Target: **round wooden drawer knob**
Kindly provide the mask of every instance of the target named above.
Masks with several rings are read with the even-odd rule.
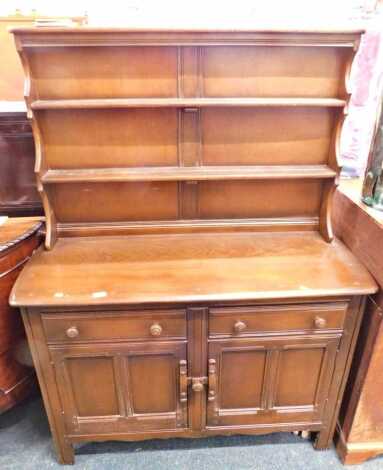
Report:
[[[316,328],[325,328],[327,325],[327,320],[324,318],[318,316],[316,317],[315,318],[314,323]]]
[[[150,334],[155,337],[157,337],[161,335],[162,331],[162,327],[160,325],[156,323],[157,324],[153,324],[150,328]]]
[[[67,337],[72,339],[78,337],[79,333],[79,330],[74,325],[66,330],[66,333]]]
[[[247,327],[246,323],[245,323],[242,321],[237,321],[234,325],[234,330],[236,333],[240,333],[244,331]]]

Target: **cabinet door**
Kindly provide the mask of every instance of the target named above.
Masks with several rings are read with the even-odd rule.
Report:
[[[339,338],[322,335],[322,337],[312,337],[296,338],[214,340],[209,342],[209,375],[208,414],[207,423],[209,427],[220,426],[233,426],[295,423],[320,424],[332,376]]]
[[[71,434],[93,434],[115,432],[143,432],[161,430],[173,430],[187,427],[187,412],[185,399],[180,400],[180,375],[186,356],[186,347],[184,342],[173,342],[161,343],[138,343],[111,345],[84,345],[52,347],[51,352],[56,372],[56,378],[62,402],[67,430]]]

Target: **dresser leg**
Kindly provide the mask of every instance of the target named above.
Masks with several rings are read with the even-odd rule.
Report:
[[[57,455],[57,459],[60,464],[73,465],[74,463],[74,450],[73,445],[63,440],[59,441],[55,440],[55,447]]]
[[[327,428],[322,431],[320,431],[316,436],[313,445],[316,450],[324,450],[329,449],[332,443],[333,436],[334,432],[333,432]]]

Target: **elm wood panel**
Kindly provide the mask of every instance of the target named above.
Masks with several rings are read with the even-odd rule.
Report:
[[[113,221],[117,222],[126,221],[171,220],[178,219],[178,184],[174,182],[162,182],[118,183],[107,184],[101,183],[77,183],[50,185],[48,193],[57,221],[63,223],[87,222],[92,223]]]
[[[329,379],[327,384],[327,388],[319,399],[318,388],[324,368],[329,366],[324,364],[326,358],[326,349],[322,345],[318,347],[312,347],[308,344],[303,347],[287,347],[280,353],[277,376],[277,381],[274,402],[274,408],[299,407],[314,407],[326,397],[326,393],[329,385]],[[300,367],[299,364],[304,364],[304,367]],[[326,375],[332,376],[331,372]]]
[[[55,314],[42,313],[42,321],[46,336],[48,342],[69,342],[124,340],[140,339],[161,340],[164,338],[186,338],[186,320],[185,311],[173,309],[171,310],[131,311],[109,311],[95,313],[75,312]],[[67,335],[68,328],[75,328],[79,333],[72,338]],[[156,332],[158,335],[152,333],[151,327],[158,324],[162,330]],[[103,296],[103,291],[98,294]]]
[[[66,432],[80,435],[91,432],[95,435],[107,432],[129,432],[163,430],[173,430],[187,427],[186,403],[180,401],[179,372],[179,363],[186,360],[186,342],[176,341],[163,343],[127,343],[95,345],[88,344],[57,347],[50,346],[49,351],[55,370],[55,377],[64,413]],[[98,367],[105,370],[105,376],[99,373]]]
[[[15,284],[10,299],[12,305],[44,306],[134,304],[157,302],[209,302],[241,300],[282,299],[341,296],[372,293],[376,291],[376,285],[369,273],[345,247],[337,240],[328,245],[317,232],[261,233],[178,234],[108,237],[60,238],[52,251],[38,250],[27,265]],[[103,296],[95,296],[94,292],[105,292]]]
[[[38,215],[42,213],[41,201],[36,186],[34,171],[34,162],[35,152],[32,131],[25,112],[0,112],[0,214],[12,216],[13,215]]]
[[[74,357],[66,359],[66,371],[69,380],[73,387],[73,397],[78,417],[98,416],[119,415],[118,400],[114,370],[113,365],[113,357],[85,357]]]
[[[266,423],[323,422],[325,401],[331,382],[340,335],[324,335],[316,337],[307,335],[303,338],[291,336],[266,339],[253,339],[213,340],[209,341],[209,361],[216,360],[216,369],[214,381],[209,376],[208,427],[227,426],[235,427]],[[308,386],[297,387],[297,383],[302,383],[303,377]]]
[[[177,135],[177,113],[176,109],[120,110],[105,110],[38,111],[36,115],[42,137],[44,152],[44,163],[47,168],[63,169],[150,166],[175,166],[178,162]]]
[[[165,353],[162,355],[156,354],[151,355],[147,354],[128,358],[129,379],[130,377],[129,390],[132,397],[132,412],[135,414],[147,414],[149,410],[153,413],[169,413],[176,409],[177,382],[177,363],[174,363],[172,356]]]
[[[288,108],[277,107],[273,108],[234,109],[202,109],[201,114],[202,144],[202,162],[206,165],[269,165],[324,164],[328,162],[333,131],[339,111],[332,108],[310,108],[306,107],[298,108],[292,107]]]
[[[36,96],[42,99],[71,98],[101,98],[124,97],[166,97],[177,96],[177,47],[120,47],[116,45],[112,47],[94,47],[88,48],[77,46],[70,49],[58,47],[39,47],[28,50],[28,60]]]
[[[284,46],[224,47],[206,47],[202,49],[202,84],[204,96],[221,96],[310,97],[342,97],[346,68],[354,53],[352,50],[336,47],[288,47]]]
[[[343,302],[335,303],[280,306],[244,307],[230,308],[231,307],[217,308],[211,308],[209,311],[209,336],[244,336],[258,334],[293,331],[302,331],[309,332],[334,329],[339,330],[343,328],[347,309],[347,303]],[[237,323],[241,323],[241,328],[238,327]]]
[[[262,394],[266,365],[267,352],[261,348],[227,348],[223,347],[220,358],[219,371],[219,386],[217,392],[220,399],[220,409],[259,409],[263,407],[262,402]],[[214,353],[214,346],[210,345],[209,352],[209,356]],[[238,391],[240,383],[240,393]]]
[[[322,194],[322,180],[290,180],[279,179],[281,180],[247,181],[232,181],[198,182],[198,191],[199,215],[200,219],[239,218],[294,217],[298,216],[305,217],[315,216],[319,214]]]

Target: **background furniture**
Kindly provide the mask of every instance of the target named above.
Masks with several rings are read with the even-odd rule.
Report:
[[[318,450],[330,446],[364,305],[364,296],[377,289],[370,275],[342,244],[332,238],[330,207],[338,173],[339,136],[348,98],[348,73],[362,33],[358,30],[316,32],[264,31],[57,29],[15,29],[16,45],[24,63],[29,93],[26,99],[38,145],[36,168],[47,221],[46,250],[40,249],[23,271],[11,295],[11,304],[23,307],[23,316],[60,462],[73,463],[73,443],[86,440],[126,439],[303,430],[315,431]]]
[[[34,171],[34,158],[35,154],[32,130],[25,111],[18,105],[9,103],[0,107],[0,215],[19,216],[38,215],[43,213],[41,200],[36,187],[36,181]]]
[[[383,406],[380,398],[383,385],[382,378],[383,356],[383,300],[382,296],[383,276],[383,214],[369,208],[360,202],[362,181],[350,181],[342,183],[341,190],[336,193],[334,204],[334,212],[333,216],[335,233],[369,269],[379,284],[380,290],[376,296],[369,298],[365,315],[362,323],[361,330],[347,388],[345,394],[337,428],[337,451],[343,462],[347,464],[355,464],[360,463],[367,459],[383,453]]]
[[[25,334],[20,315],[15,309],[10,307],[8,301],[9,295],[13,285],[22,268],[33,252],[42,241],[42,235],[40,231],[43,223],[37,219],[19,219],[8,219],[4,224],[0,225],[0,413],[8,409],[26,397],[31,391],[35,384],[35,376],[33,368],[22,364],[16,359],[25,338]]]

